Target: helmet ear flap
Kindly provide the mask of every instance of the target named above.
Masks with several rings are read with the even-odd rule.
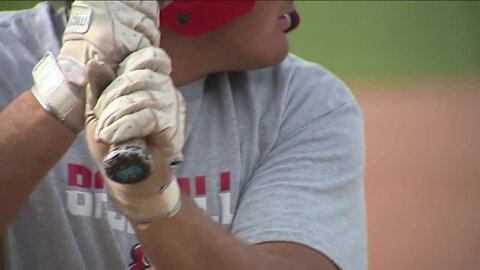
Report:
[[[247,13],[253,9],[256,0],[229,0],[223,1],[201,0],[174,0],[160,11],[160,17],[161,25],[166,27],[180,34],[188,36],[192,36],[204,34],[231,22]]]

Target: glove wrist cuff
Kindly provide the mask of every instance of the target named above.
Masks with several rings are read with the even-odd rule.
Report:
[[[156,195],[154,200],[149,204],[148,208],[154,211],[155,215],[149,218],[144,219],[137,221],[138,228],[143,229],[147,228],[154,222],[161,219],[170,218],[176,215],[180,210],[182,206],[181,193],[180,188],[178,182],[175,177],[168,185],[164,187],[162,191]]]
[[[36,99],[46,111],[55,117],[75,133],[77,133],[83,129],[84,123],[84,92],[78,86],[82,83],[81,79],[77,79],[71,81],[67,79],[60,66],[51,52],[47,52],[34,68],[32,72],[34,83],[35,83],[31,90]],[[73,74],[73,69],[77,73],[81,71],[81,66],[74,66],[77,64],[73,63],[69,69],[69,74]],[[69,66],[64,63],[62,67]]]
[[[182,206],[181,191],[177,180],[174,176],[169,183],[161,188],[158,192],[151,195],[142,196],[135,198],[131,197],[129,198],[120,194],[124,193],[123,189],[128,189],[128,186],[121,184],[109,186],[108,190],[111,198],[119,209],[135,224],[141,229],[145,229],[157,220],[173,217],[178,213]]]

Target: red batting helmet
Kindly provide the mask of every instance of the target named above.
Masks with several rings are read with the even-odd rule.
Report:
[[[256,0],[227,0],[223,1],[219,0],[173,0],[169,5],[161,10],[161,25],[169,28],[181,34],[189,36],[200,35],[211,31],[236,19],[252,10]],[[285,31],[288,32],[296,28],[300,21],[300,17],[296,11],[290,14],[291,22],[291,27]]]

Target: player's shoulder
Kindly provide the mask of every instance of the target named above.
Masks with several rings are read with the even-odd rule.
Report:
[[[304,110],[318,113],[318,117],[336,109],[346,104],[354,104],[354,106],[358,106],[356,99],[347,85],[340,78],[324,67],[319,64],[305,60],[293,54],[289,54],[280,64],[269,68],[252,72],[252,76],[256,77],[255,81],[263,83],[260,84],[268,84],[275,95],[282,95],[284,100],[283,104],[287,104],[291,108]]]
[[[37,5],[31,9],[16,11],[4,11],[0,12],[0,54],[0,89],[2,92],[2,105],[12,99],[22,91],[28,89],[33,83],[31,76],[31,71],[33,67],[47,50],[57,54],[60,45],[59,30],[63,32],[60,15],[51,4],[45,2]]]
[[[48,16],[52,15],[55,11],[54,7],[48,2],[41,2],[35,6],[30,9],[18,10],[14,10],[0,11],[0,27],[5,29],[6,28],[27,26],[31,26],[35,19],[44,16]]]
[[[353,95],[349,88],[342,79],[341,79],[329,70],[317,63],[311,62],[304,59],[293,54],[289,54],[287,58],[279,65],[274,68],[274,72],[282,76],[288,75],[290,79],[289,83],[292,90],[299,91],[299,89],[304,89],[314,95],[317,94],[326,94],[330,96],[330,98],[335,98],[340,99],[346,102],[347,101],[353,99]]]
[[[52,43],[58,44],[59,35],[60,35],[64,28],[65,15],[61,12],[57,12],[53,6],[47,2],[43,2],[30,9],[14,11],[4,11],[0,12],[0,30],[2,34],[0,37],[0,42],[4,45],[19,43],[24,46],[32,48],[36,47],[51,46]]]

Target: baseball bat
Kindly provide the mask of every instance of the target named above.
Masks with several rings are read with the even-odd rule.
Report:
[[[108,155],[103,159],[103,166],[107,177],[121,184],[134,184],[144,180],[152,173],[154,161],[153,157],[147,147],[145,140],[141,138],[136,138],[112,147]],[[158,1],[161,9],[171,3],[173,1]]]
[[[137,138],[125,142],[121,144],[114,145],[108,155],[103,159],[103,166],[107,177],[120,184],[133,184],[138,183],[146,179],[151,173],[153,169],[153,163],[154,165],[153,157],[147,147],[144,138]]]

